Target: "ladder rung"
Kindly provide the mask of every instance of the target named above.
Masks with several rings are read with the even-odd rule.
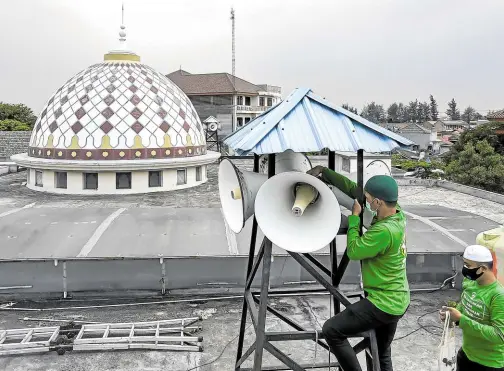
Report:
[[[107,327],[103,335],[103,338],[107,338],[109,334],[110,330],[110,326],[107,326]]]
[[[54,342],[52,341],[56,341],[55,340],[59,334],[59,329],[56,329],[53,333],[49,339],[49,343]]]
[[[75,340],[77,340],[81,339],[84,334],[85,326],[82,326],[78,334],[75,338]]]
[[[32,337],[34,330],[30,330],[26,335],[21,342],[23,344],[28,342]]]

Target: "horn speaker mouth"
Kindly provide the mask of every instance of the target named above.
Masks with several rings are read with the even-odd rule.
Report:
[[[316,202],[319,196],[319,192],[312,186],[308,184],[304,183],[299,183],[295,185],[294,190],[295,201],[292,210],[293,215],[298,217],[302,216],[306,208],[310,205]]]

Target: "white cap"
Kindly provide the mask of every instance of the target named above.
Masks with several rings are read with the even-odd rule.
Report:
[[[483,246],[479,245],[471,245],[466,248],[464,254],[463,253],[463,258],[476,262],[482,262],[480,263],[488,262],[492,262],[493,258],[491,253],[489,249]]]

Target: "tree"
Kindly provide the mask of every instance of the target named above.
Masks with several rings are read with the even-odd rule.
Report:
[[[34,125],[36,120],[36,117],[33,112],[30,108],[23,104],[11,104],[0,102],[0,121],[7,120],[14,120],[22,122],[28,124],[32,129]]]
[[[355,114],[358,114],[358,112],[357,108],[353,107],[354,106],[349,106],[348,103],[344,103],[341,107]]]
[[[456,182],[467,185],[473,186],[500,193],[504,193],[504,156],[496,152],[486,139],[478,142],[471,141],[465,144],[463,150],[456,154],[446,168],[446,172],[449,177]]]
[[[405,107],[403,103],[399,103],[398,105],[397,114],[398,122],[408,122],[409,120],[409,116],[408,112],[407,107]]]
[[[419,102],[417,106],[417,113],[416,118],[418,122],[424,122],[429,120],[430,116],[430,108],[428,103],[426,102]]]
[[[448,109],[446,112],[446,113],[450,118],[452,120],[460,120],[460,112],[457,108],[457,105],[454,99],[452,99],[448,104]]]
[[[408,122],[409,121],[415,122],[418,121],[418,100],[416,100],[410,102],[407,109],[408,111],[409,118]]]
[[[0,131],[29,131],[32,129],[29,125],[25,123],[20,121],[7,119],[8,120],[4,120],[0,121]]]
[[[387,110],[387,122],[392,123],[397,123],[401,122],[399,118],[399,106],[398,104],[394,102],[395,103],[391,104]]]
[[[430,96],[430,119],[434,121],[437,121],[438,119],[438,112],[437,103],[432,94]]]
[[[377,123],[381,123],[385,121],[385,111],[382,105],[379,105],[374,102],[372,102],[369,104],[364,106],[362,110],[360,115],[364,118],[372,122]]]
[[[490,191],[494,191],[504,193],[504,136],[496,133],[504,129],[504,122],[492,122],[490,123],[481,125],[475,128],[462,133],[457,143],[453,146],[451,151],[445,156],[446,168],[446,173],[449,178],[459,183],[482,188]]]
[[[461,117],[462,119],[463,120],[468,123],[473,120],[476,119],[476,110],[470,106],[464,110],[464,111]]]

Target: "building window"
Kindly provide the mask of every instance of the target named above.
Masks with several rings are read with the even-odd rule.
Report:
[[[273,104],[273,99],[271,98],[267,98],[267,106],[271,107]]]
[[[85,173],[83,174],[84,178],[84,189],[95,190],[99,189],[98,188],[98,173]]]
[[[43,187],[43,172],[41,171],[36,170],[35,173],[35,186],[42,187]]]
[[[162,172],[160,171],[149,171],[149,187],[162,187]]]
[[[237,126],[239,127],[243,126],[243,119],[242,117],[238,117],[237,120]]]
[[[259,97],[259,106],[265,106],[265,98],[263,97]]]
[[[199,166],[197,167],[196,168],[196,181],[201,181],[202,179],[202,168],[203,167]]]
[[[56,188],[66,189],[67,187],[67,173],[65,172],[55,172],[55,184]]]
[[[177,185],[183,185],[187,183],[186,169],[179,169],[181,170],[177,170]]]
[[[245,120],[245,124],[249,123],[251,119],[250,117],[246,117]]]
[[[249,97],[245,97],[245,104],[246,106],[250,106],[251,104],[251,98]]]
[[[116,174],[116,189],[131,189],[131,172],[119,172],[117,173]]]
[[[243,96],[237,96],[237,105],[243,105]]]
[[[350,171],[350,159],[346,158],[343,158],[342,161],[342,170],[349,173]]]

